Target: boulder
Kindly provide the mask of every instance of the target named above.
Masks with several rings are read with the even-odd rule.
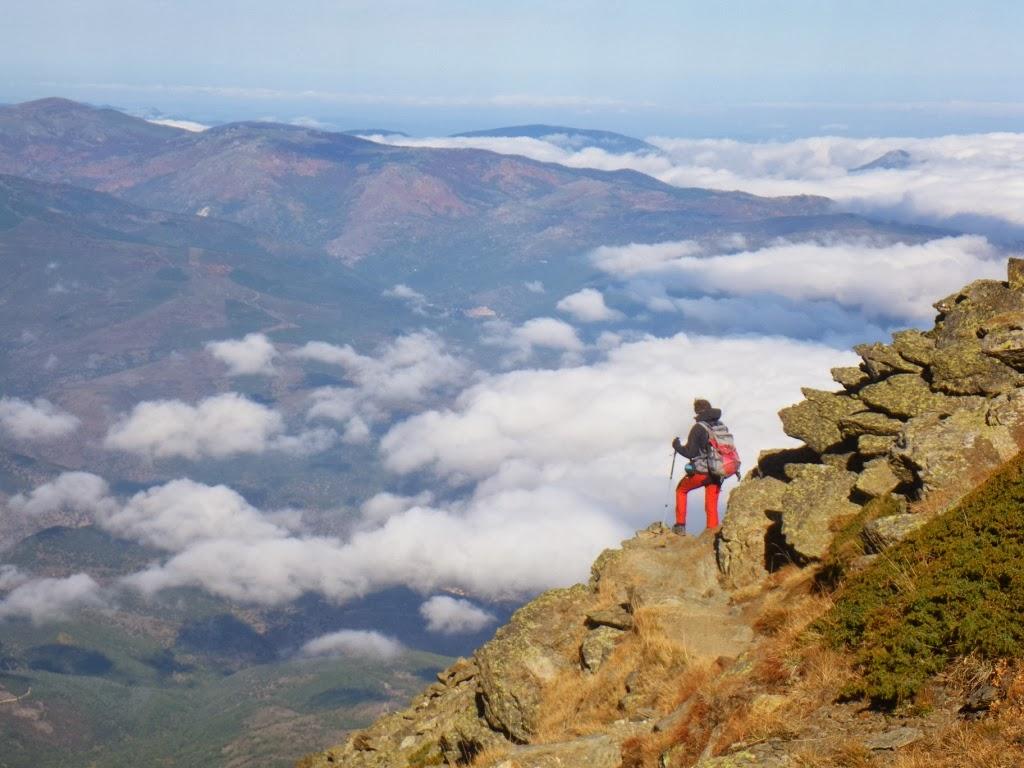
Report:
[[[892,456],[910,469],[925,495],[942,489],[949,496],[949,503],[963,495],[989,472],[1016,454],[1018,447],[1009,428],[1002,426],[993,427],[986,423],[987,408],[981,407],[970,410],[959,410],[945,418],[937,413],[929,413],[910,420],[905,428],[901,442],[892,449]]]
[[[1008,283],[1011,290],[1018,291],[1024,291],[1024,259],[1011,257],[1008,260],[1007,272],[1008,274]]]
[[[979,280],[972,283],[932,305],[940,312],[933,334],[939,348],[956,340],[977,339],[979,330],[995,316],[1009,317],[1015,314],[1024,314],[1024,293],[1012,289],[1004,282],[992,280]]]
[[[591,598],[590,590],[581,584],[567,589],[555,589],[544,593],[518,610],[506,625],[498,629],[494,637],[476,652],[474,659],[479,669],[478,679],[482,698],[484,716],[489,724],[516,742],[527,742],[535,731],[544,686],[561,673],[574,668],[584,631],[583,619]]]
[[[903,358],[895,348],[879,343],[858,345],[854,349],[863,359],[865,368],[872,379],[878,380],[894,373],[914,373],[918,374],[922,372],[922,366]]]
[[[1013,392],[998,396],[989,401],[988,408],[985,418],[986,424],[993,427],[1000,426],[1005,427],[1014,441],[1019,446],[1024,447],[1024,390],[1018,390]]]
[[[950,395],[994,395],[1010,391],[1024,382],[1024,377],[1017,371],[995,357],[985,353],[982,340],[971,338],[940,346],[937,350],[931,366],[932,388]]]
[[[795,448],[763,450],[758,457],[756,475],[763,477],[767,476],[781,479],[785,477],[785,466],[792,463],[817,463],[819,455],[805,445]]]
[[[623,605],[617,605],[611,608],[591,611],[586,614],[586,622],[589,627],[595,628],[601,626],[606,626],[625,631],[633,628],[633,618]]]
[[[765,512],[781,512],[786,483],[773,477],[757,477],[747,476],[730,494],[726,513],[716,544],[716,555],[719,568],[731,585],[738,586],[754,583],[766,573],[765,562],[765,537],[772,522]]]
[[[922,514],[908,514],[904,513],[875,519],[866,525],[863,534],[868,553],[879,553],[905,538],[929,521],[929,517]]]
[[[884,458],[879,458],[868,462],[858,476],[854,487],[860,492],[871,497],[879,497],[891,493],[901,482],[890,466],[889,462]]]
[[[656,523],[633,538],[622,542],[622,548],[603,552],[591,567],[591,589],[598,593],[603,604],[630,604],[635,607],[683,598],[702,598],[709,590],[718,589],[718,570],[711,555],[711,543],[709,539],[675,535],[660,523]]]
[[[833,380],[843,386],[847,391],[854,392],[862,386],[871,380],[870,375],[859,367],[836,367],[831,369],[831,373]]]
[[[839,423],[839,428],[844,437],[859,437],[866,434],[882,436],[891,436],[898,435],[902,429],[904,422],[874,411],[864,411],[842,418]]]
[[[609,656],[618,642],[625,633],[620,629],[602,625],[587,632],[580,649],[581,662],[586,669],[592,672],[597,670]]]
[[[858,438],[857,449],[859,455],[863,458],[867,458],[884,455],[888,454],[896,441],[895,436],[885,436],[869,434],[863,434]]]
[[[981,344],[981,350],[984,354],[994,358],[1018,371],[1024,370],[1024,330],[1015,328],[1006,328],[992,331],[983,338]]]
[[[926,413],[949,414],[960,405],[955,399],[933,392],[920,376],[912,374],[897,374],[865,387],[858,394],[863,403],[872,409],[899,419],[906,419]]]
[[[909,361],[925,367],[930,365],[934,356],[935,342],[934,338],[917,330],[912,329],[897,332],[893,334],[893,342],[892,346],[900,356]]]
[[[803,465],[791,483],[786,487],[782,500],[782,520],[781,533],[788,545],[797,553],[806,559],[819,559],[826,553],[834,535],[833,520],[858,513],[860,507],[848,499],[858,477],[855,473],[824,465]]]
[[[807,443],[808,447],[820,455],[842,442],[843,438],[838,425],[842,418],[866,409],[857,399],[845,394],[837,394],[806,388],[802,390],[806,399],[798,404],[786,408],[779,412],[785,434]]]

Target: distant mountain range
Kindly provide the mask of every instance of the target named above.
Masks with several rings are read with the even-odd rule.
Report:
[[[97,109],[60,98],[0,108],[0,172],[92,189],[147,208],[235,222],[264,237],[321,251],[373,279],[410,280],[417,287],[462,293],[490,292],[553,263],[562,264],[599,245],[683,239],[714,231],[797,235],[875,226],[832,212],[830,201],[814,197],[764,198],[744,193],[676,188],[634,171],[607,172],[572,168],[478,150],[405,148],[374,143],[348,135],[269,123],[233,123],[197,133],[154,124],[107,109]],[[557,126],[529,126],[488,133],[544,134]],[[542,275],[556,285],[566,282],[563,275]],[[457,286],[443,272],[458,269]],[[600,138],[617,134],[571,131]]]

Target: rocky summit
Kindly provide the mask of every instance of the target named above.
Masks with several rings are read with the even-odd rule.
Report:
[[[860,367],[833,369],[833,377],[842,388],[839,392],[804,391],[805,400],[779,412],[785,433],[804,442],[804,448],[763,452],[757,466],[731,495],[717,548],[717,560],[725,581],[735,588],[756,582],[780,561],[807,562],[820,559],[830,546],[836,525],[873,497],[892,496],[906,515],[932,516],[949,507],[1000,465],[1019,452],[1024,439],[1024,260],[1010,259],[1008,281],[979,280],[934,304],[938,312],[934,328],[925,332],[910,330],[895,333],[891,344],[860,345],[855,349],[862,358]],[[902,518],[907,524],[878,523],[892,532],[911,529],[926,517]]]
[[[915,706],[886,710],[856,697],[858,668],[848,647],[827,641],[829,617],[843,599],[833,567],[842,556],[847,573],[867,573],[881,551],[913,557],[914,536],[979,489],[1024,446],[1024,261],[1010,259],[1008,281],[977,281],[935,304],[938,314],[932,330],[896,332],[891,344],[861,345],[859,367],[834,369],[837,391],[804,390],[804,401],[780,411],[783,428],[803,446],[766,452],[731,494],[722,529],[693,538],[676,536],[658,523],[596,559],[589,583],[548,591],[522,607],[488,643],[442,672],[405,710],[388,714],[341,745],[301,760],[301,767],[336,765],[376,768],[470,765],[510,768],[685,766],[921,766],[954,743],[1010,755],[963,725],[979,711],[970,704],[991,694],[994,720],[986,734],[1006,731],[1024,709],[1024,672],[1017,661],[988,665],[961,648],[959,660]],[[912,593],[917,575],[910,569],[897,575],[903,592]],[[900,762],[903,753],[920,762]]]

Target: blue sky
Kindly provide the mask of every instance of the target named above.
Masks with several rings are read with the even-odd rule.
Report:
[[[380,124],[417,133],[435,133],[533,121],[560,122],[649,134],[785,137],[825,132],[934,134],[949,131],[1021,129],[1024,118],[1022,84],[1024,6],[1015,2],[760,0],[708,2],[436,2],[296,0],[292,2],[192,0],[18,0],[7,4],[0,32],[1,101],[13,101],[55,95],[212,121],[242,118],[313,119],[341,128]]]

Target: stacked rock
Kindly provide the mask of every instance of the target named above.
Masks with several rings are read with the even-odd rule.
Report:
[[[979,280],[935,304],[938,313],[933,330],[895,332],[891,344],[868,344],[855,347],[863,362],[857,367],[835,368],[831,375],[842,388],[834,392],[804,389],[804,400],[779,412],[785,433],[804,442],[802,448],[763,452],[756,467],[731,494],[717,549],[718,566],[733,587],[754,582],[781,561],[809,562],[823,557],[841,520],[855,513],[870,499],[890,495],[902,510],[895,518],[878,521],[879,540],[891,544],[958,500],[998,466],[1018,453],[1024,440],[1024,259],[1009,259],[1008,281]]]

